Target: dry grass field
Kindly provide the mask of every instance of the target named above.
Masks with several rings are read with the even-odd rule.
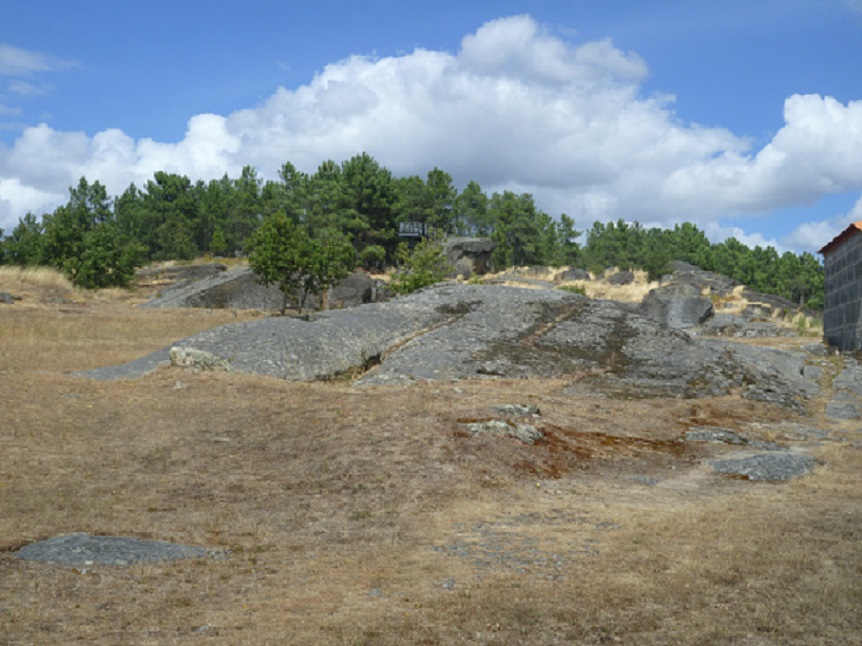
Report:
[[[201,329],[236,320],[233,312],[135,309],[141,294],[82,294],[29,277],[0,274],[0,288],[23,297],[13,305],[0,305],[0,644],[536,644],[862,644],[862,432],[855,426],[790,416],[788,411],[731,397],[702,400],[620,400],[565,394],[566,382],[485,380],[357,389],[346,383],[298,384],[233,373],[193,373],[167,367],[137,381],[95,382],[72,376],[69,371],[125,362]],[[828,435],[808,448],[822,463],[811,476],[778,485],[715,476],[702,462],[716,447],[678,440],[692,425],[716,425],[792,444],[775,429],[817,428]],[[69,567],[20,561],[11,552],[28,543],[73,531],[168,540],[229,550],[223,558],[127,567]],[[530,447],[511,439],[471,437],[464,421],[492,417],[491,404],[536,404],[548,440]]]

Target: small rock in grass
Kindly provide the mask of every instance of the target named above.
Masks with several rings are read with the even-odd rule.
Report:
[[[506,420],[490,420],[486,421],[469,423],[468,428],[473,435],[486,435],[512,437],[526,444],[533,444],[544,438],[544,434],[533,426],[528,424],[518,423]]]
[[[774,452],[750,456],[744,458],[710,461],[710,465],[720,474],[741,476],[750,480],[765,481],[786,481],[805,475],[811,471],[816,464],[815,457],[786,452]]]
[[[115,566],[127,566],[140,563],[147,563],[185,559],[197,559],[211,557],[216,553],[206,548],[154,540],[142,540],[128,537],[96,536],[83,533],[76,533],[56,537],[27,545],[14,554],[19,559],[80,566],[102,565]]]

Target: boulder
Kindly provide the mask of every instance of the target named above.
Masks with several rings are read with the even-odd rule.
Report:
[[[697,288],[691,285],[681,284],[672,284],[651,290],[641,303],[639,309],[643,314],[655,319],[674,329],[688,329],[702,324],[714,315],[713,303],[710,298],[702,296]]]
[[[662,283],[681,284],[693,285],[701,294],[705,291],[722,296],[730,295],[736,287],[742,283],[722,275],[707,271],[691,264],[675,260],[671,265],[673,269],[672,273],[662,278]]]
[[[635,278],[634,272],[626,271],[622,271],[612,274],[604,279],[608,284],[620,286],[624,285],[628,285],[634,282]]]
[[[534,444],[544,438],[544,434],[532,425],[521,422],[509,420],[489,420],[469,423],[468,422],[467,427],[471,434],[475,436],[487,435],[499,437],[510,437],[518,440],[526,444]]]
[[[450,265],[454,268],[454,275],[460,275],[467,279],[474,274],[482,275],[488,272],[490,268],[490,260],[495,244],[490,238],[468,237],[449,237],[444,244],[444,252]]]
[[[4,291],[0,293],[0,303],[13,305],[15,300],[11,293]]]
[[[370,275],[362,271],[358,271],[351,274],[331,288],[328,298],[328,305],[329,309],[351,307],[367,303],[376,302],[382,294],[382,288]]]
[[[562,271],[555,276],[555,282],[583,281],[587,281],[591,280],[590,274],[585,269],[573,268]]]

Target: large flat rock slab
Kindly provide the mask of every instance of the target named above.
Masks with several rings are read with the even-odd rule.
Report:
[[[27,545],[14,554],[18,559],[67,565],[82,566],[98,565],[121,566],[187,559],[199,559],[215,556],[217,552],[206,548],[155,540],[144,540],[127,537],[100,536],[83,533],[75,533],[56,537]]]
[[[347,374],[359,385],[407,383],[417,380],[455,380],[469,378],[573,378],[605,390],[624,391],[626,396],[715,396],[743,387],[746,397],[798,408],[817,392],[817,382],[805,374],[803,353],[748,346],[720,340],[696,339],[639,312],[635,306],[614,301],[598,300],[559,290],[540,290],[494,285],[470,285],[446,283],[383,303],[374,303],[343,310],[323,312],[306,319],[282,317],[226,325],[182,339],[161,350],[123,366],[108,367],[81,373],[90,378],[109,379],[138,376],[169,362],[171,346],[209,353],[214,361],[230,370],[303,381],[332,379]]]

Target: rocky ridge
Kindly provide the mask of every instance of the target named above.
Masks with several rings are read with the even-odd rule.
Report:
[[[306,319],[281,317],[223,326],[176,342],[171,346],[204,351],[228,369],[293,380],[322,380],[349,376],[359,385],[406,383],[416,380],[455,380],[467,378],[572,378],[573,388],[594,387],[617,396],[712,396],[743,388],[743,396],[799,409],[819,390],[816,374],[805,370],[808,354],[740,344],[720,339],[698,339],[642,313],[636,305],[592,299],[558,290],[540,290],[501,286],[446,283],[389,302],[318,313]],[[125,365],[89,371],[84,375],[101,380],[141,375],[169,361],[169,347]]]

